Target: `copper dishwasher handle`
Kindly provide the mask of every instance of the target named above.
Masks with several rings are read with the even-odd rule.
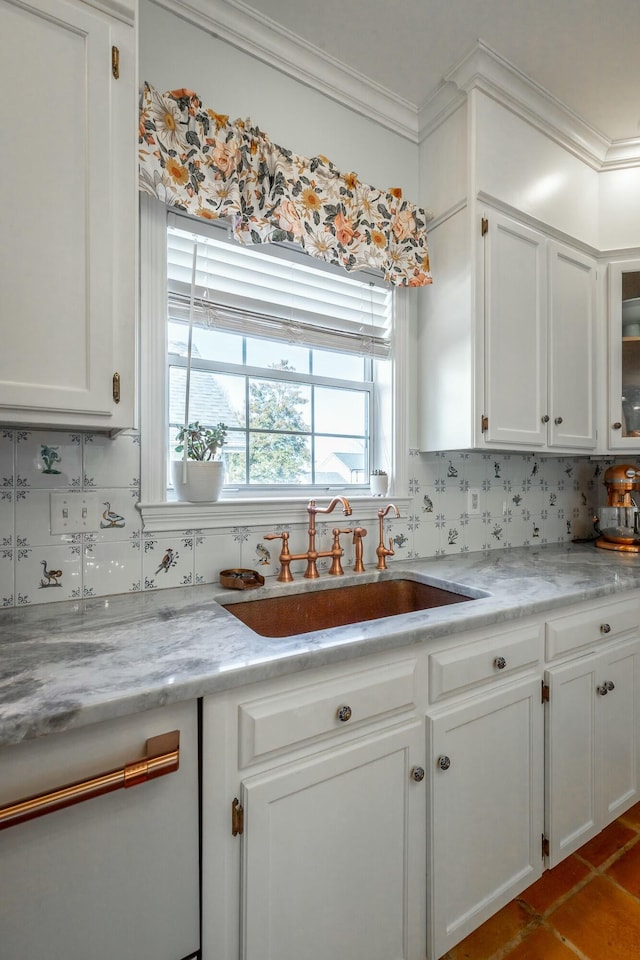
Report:
[[[135,786],[157,777],[177,771],[179,767],[179,730],[147,739],[145,756],[124,766],[85,780],[75,782],[50,791],[24,798],[12,804],[0,808],[0,830],[11,826],[119,789]]]

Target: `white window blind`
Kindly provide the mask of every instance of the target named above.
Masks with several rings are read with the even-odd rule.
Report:
[[[170,319],[187,321],[189,317],[194,246],[197,250],[192,319],[196,324],[258,337],[266,337],[380,358],[389,357],[393,301],[393,291],[377,278],[353,279],[337,268],[309,264],[309,256],[279,245],[253,247],[241,246],[226,236],[227,231],[218,225],[199,221],[196,234],[186,218],[170,213],[168,224],[168,302]]]

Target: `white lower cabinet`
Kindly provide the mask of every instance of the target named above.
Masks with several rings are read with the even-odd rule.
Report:
[[[422,755],[424,746],[423,724],[415,722],[397,730],[368,738],[341,749],[242,781],[242,793],[247,829],[242,845],[241,957],[251,960],[324,960],[328,957],[365,957],[369,960],[424,958],[424,908],[420,902],[424,857],[422,824],[425,786],[412,780],[412,759]]]
[[[543,712],[540,675],[507,684],[454,704],[431,710],[427,718],[428,751],[430,762],[428,890],[428,957],[436,960],[541,875],[543,864],[541,840],[543,829]]]
[[[167,774],[12,825],[0,830],[0,956],[5,960],[115,960],[181,960],[199,949],[198,778],[197,713],[195,701],[0,748],[0,807],[5,818],[22,798],[49,793],[69,783],[85,782],[109,771],[118,771],[145,756],[147,740],[179,730],[179,769],[168,766]],[[135,779],[141,771],[129,768],[129,776]]]
[[[413,655],[383,654],[204,698],[202,733],[202,850],[203,960],[307,960],[346,957],[387,960],[437,960],[552,867],[639,800],[640,736],[638,697],[640,678],[640,595],[634,591],[617,600],[576,604],[547,620],[542,613],[515,624],[502,624],[428,642]],[[244,821],[231,815],[239,805]]]
[[[325,960],[329,957],[351,957],[372,960],[424,960],[426,949],[424,720],[413,708],[414,661],[354,671],[354,665],[322,675],[319,682],[269,684],[229,696],[205,699],[203,731],[203,957],[223,960]],[[242,834],[231,836],[231,800],[238,799],[243,810]],[[212,772],[215,757],[225,769],[223,774]]]
[[[554,866],[600,831],[639,799],[640,733],[639,729],[638,686],[640,663],[640,640],[635,635],[627,640],[607,645],[604,649],[552,667],[546,673],[549,695],[546,737],[547,826],[549,846],[549,866]]]

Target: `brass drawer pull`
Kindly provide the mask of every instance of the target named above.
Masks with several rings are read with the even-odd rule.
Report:
[[[443,772],[449,769],[451,765],[451,762],[449,757],[445,755],[438,757],[437,765]]]
[[[609,623],[603,623],[600,627],[600,629],[603,634],[607,634],[611,632],[611,627]]]
[[[339,721],[344,722],[348,721],[352,715],[352,711],[349,705],[342,705],[337,711],[337,717]]]
[[[120,768],[40,794],[25,798],[7,806],[0,808],[0,830],[43,815],[119,789],[135,786],[157,777],[177,771],[179,767],[179,730],[147,739],[145,756]]]
[[[506,659],[501,656],[497,656],[494,661],[494,667],[499,670],[505,669],[506,665]]]

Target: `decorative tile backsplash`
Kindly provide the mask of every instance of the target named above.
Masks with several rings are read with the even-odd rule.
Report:
[[[280,541],[264,541],[264,534],[289,530],[291,553],[307,550],[306,526],[235,526],[214,531],[185,530],[175,534],[144,534],[136,504],[140,497],[140,436],[131,430],[112,440],[97,434],[0,429],[0,606],[7,607],[215,582],[222,568],[250,567],[269,577],[277,575]],[[408,451],[410,507],[406,516],[385,518],[385,541],[393,541],[394,561],[541,543],[550,543],[591,536],[593,508],[605,498],[601,477],[610,461],[528,455],[455,452],[424,454],[412,449]],[[50,535],[50,491],[98,492],[98,509],[91,534]],[[357,501],[348,526],[362,525],[368,532],[363,542],[365,566],[375,567],[378,536],[377,523],[358,519]],[[317,522],[319,550],[330,549],[332,521]],[[351,537],[343,536],[345,570],[354,561]],[[330,566],[327,560],[318,562],[321,572]],[[293,564],[294,574],[305,565]]]

